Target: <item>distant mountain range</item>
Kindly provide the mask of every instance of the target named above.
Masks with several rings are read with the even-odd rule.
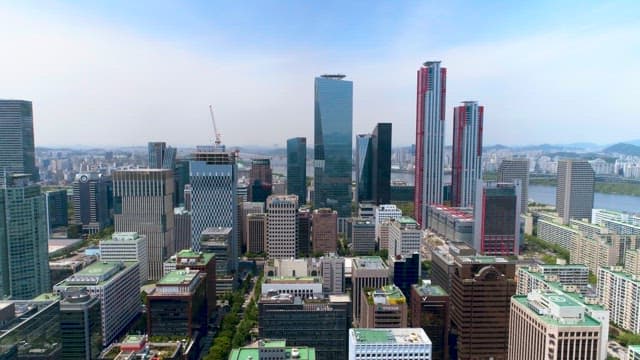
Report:
[[[628,143],[619,143],[607,147],[602,151],[605,153],[615,153],[634,156],[640,156],[640,146]]]

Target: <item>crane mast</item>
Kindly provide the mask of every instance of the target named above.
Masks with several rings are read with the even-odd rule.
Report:
[[[215,139],[214,142],[216,146],[217,147],[221,145],[221,134],[218,132],[216,124],[212,107],[212,105],[209,105],[210,114],[214,130]]]

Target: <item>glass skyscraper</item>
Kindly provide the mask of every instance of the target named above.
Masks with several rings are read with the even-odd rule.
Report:
[[[358,135],[356,139],[356,178],[357,202],[369,201],[378,205],[389,203],[390,199],[391,146],[391,141],[392,127],[391,123],[378,123],[371,134],[366,134]]]
[[[21,175],[7,176],[0,188],[0,298],[10,297],[14,299],[31,299],[44,292],[50,291],[50,280],[48,262],[48,233],[45,200],[45,195],[41,193],[40,186],[29,182],[29,175]]]
[[[35,181],[39,179],[38,171],[35,165],[35,155],[32,104],[30,101],[18,100],[0,100],[0,174],[5,171],[9,173],[24,173],[31,174],[31,179]],[[3,181],[2,175],[0,181]]]
[[[337,211],[339,217],[351,217],[352,147],[353,83],[344,79],[345,75],[323,75],[315,79],[314,149],[314,178],[315,184],[313,204],[315,208],[329,207]]]
[[[306,196],[307,191],[306,182],[306,155],[307,151],[306,138],[302,137],[287,139],[287,194],[293,194],[298,196],[300,206],[306,204],[307,200]]]
[[[372,162],[372,151],[371,140],[372,136],[369,134],[359,134],[356,138],[356,186],[356,202],[367,201],[372,201],[372,168],[371,170]]]

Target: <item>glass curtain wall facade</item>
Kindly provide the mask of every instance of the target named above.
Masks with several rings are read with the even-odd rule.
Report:
[[[313,204],[315,208],[329,207],[337,211],[340,217],[351,217],[352,147],[353,83],[344,79],[345,75],[324,75],[315,79],[314,149],[314,176],[315,184]]]
[[[359,134],[356,138],[356,180],[356,202],[368,201],[372,201],[372,157],[371,134]]]
[[[35,154],[32,105],[31,101],[16,100],[0,100],[0,173],[6,171],[9,173],[22,173],[31,174],[32,181],[38,181],[39,177],[38,170],[35,165]],[[4,180],[0,176],[0,182]]]
[[[307,201],[306,172],[306,159],[307,151],[306,138],[302,137],[295,138],[287,139],[287,194],[297,195],[299,200],[299,204],[304,205]]]

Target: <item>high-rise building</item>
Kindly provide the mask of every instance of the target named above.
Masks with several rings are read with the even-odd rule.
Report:
[[[419,224],[414,219],[404,216],[392,222],[389,228],[389,244],[388,248],[389,252],[389,258],[394,258],[399,255],[408,256],[412,256],[413,253],[420,253],[420,249],[422,238],[422,230],[420,230]]]
[[[403,293],[406,298],[409,299],[411,295],[411,286],[418,283],[421,276],[421,271],[420,252],[415,252],[410,255],[397,255],[394,257],[389,259],[390,276],[392,281]]]
[[[111,213],[113,209],[112,203],[113,191],[113,184],[110,177],[94,172],[80,173],[76,175],[73,184],[73,201],[74,217],[72,222],[81,226],[83,233],[91,234],[96,233],[111,225],[112,223]]]
[[[169,169],[173,170],[176,166],[176,157],[177,153],[176,149],[171,147],[167,147],[165,142],[148,142],[148,167],[152,169]]]
[[[99,242],[100,252],[100,261],[116,262],[119,261],[138,262],[140,273],[140,285],[145,284],[149,279],[149,258],[148,253],[149,247],[146,235],[140,235],[136,232],[117,232],[112,234],[111,239],[104,239]]]
[[[456,269],[455,256],[469,256],[476,255],[476,250],[465,242],[450,242],[445,245],[436,247],[431,250],[432,267],[430,277],[433,284],[442,287],[447,293],[451,294],[451,285],[453,273]]]
[[[185,200],[185,188],[189,181],[189,160],[180,159],[175,162],[174,174],[175,184],[175,200],[174,205],[177,207],[186,207]]]
[[[185,335],[191,338],[196,334],[205,334],[207,324],[207,308],[206,275],[200,271],[187,269],[171,271],[159,280],[146,298],[147,318],[147,333],[151,336],[173,336],[177,334]]]
[[[497,182],[501,183],[512,182],[516,180],[520,180],[521,188],[521,199],[520,212],[523,214],[527,212],[528,206],[528,198],[529,172],[530,162],[528,158],[522,157],[520,158],[505,159],[500,163],[497,175]]]
[[[266,246],[265,248],[267,229],[267,214],[263,213],[250,213],[247,217],[245,232],[245,236],[247,243],[247,252],[253,254],[260,254],[266,252]]]
[[[363,290],[369,288],[379,288],[385,285],[389,284],[389,269],[385,262],[379,256],[367,256],[354,258],[352,264],[352,294],[353,312],[354,320],[360,316],[361,306],[361,298]]]
[[[478,179],[476,194],[476,205],[474,209],[474,248],[480,253],[486,255],[498,255],[505,256],[518,255],[520,247],[520,200],[521,196],[519,179],[513,183],[484,183]]]
[[[315,79],[314,149],[314,197],[313,204],[315,208],[331,208],[337,211],[340,218],[351,217],[352,147],[353,83],[344,79],[345,75],[323,75]]]
[[[589,271],[588,267],[582,264],[553,265],[549,264],[544,264],[540,265],[534,265],[527,267],[520,267],[517,272],[518,282],[517,294],[522,295],[526,295],[536,289],[548,291],[549,287],[546,283],[551,279],[555,280],[563,286],[574,286],[584,293],[588,291],[588,283]]]
[[[361,134],[356,136],[356,186],[357,190],[356,195],[356,202],[370,201],[377,205],[382,204],[387,204],[390,200],[390,194],[391,148],[391,123],[378,123],[371,134]]]
[[[286,339],[291,346],[310,346],[316,349],[317,360],[347,359],[347,335],[351,322],[351,302],[348,295],[331,295],[327,298],[321,299],[305,299],[301,301],[288,294],[284,294],[277,296],[272,296],[263,293],[258,305],[259,313],[258,320],[259,338],[277,338]]]
[[[265,202],[268,196],[272,194],[273,179],[272,175],[272,171],[269,158],[259,158],[257,159],[252,159],[252,164],[250,172],[249,201],[256,202]]]
[[[407,301],[401,290],[394,284],[368,290],[363,289],[361,296],[361,313],[359,319],[359,328],[406,328],[408,319],[407,315],[408,311]]]
[[[0,146],[0,173],[30,174],[32,181],[38,181],[39,177],[38,170],[35,165],[35,154],[34,137],[32,103],[30,101],[18,100],[4,100],[0,99],[0,139],[2,139]],[[3,177],[0,181],[4,181]]]
[[[373,253],[375,250],[376,245],[375,224],[373,220],[358,218],[354,218],[351,227],[351,241],[353,253],[357,255],[367,255]]]
[[[287,139],[287,193],[297,195],[300,203],[302,205],[306,204],[307,200],[306,171],[306,165],[307,147],[306,138],[302,137]]]
[[[216,275],[216,259],[213,253],[194,252],[188,249],[180,250],[175,256],[172,256],[164,265],[164,273],[165,277],[169,272],[176,270],[197,270],[205,276],[208,317],[216,310],[216,284],[217,280]]]
[[[174,182],[172,170],[166,169],[135,169],[133,170],[117,170],[113,172],[114,194],[114,216],[116,232],[135,232],[142,235],[146,235],[147,240],[149,264],[148,277],[152,280],[159,280],[163,275],[163,261],[176,252],[174,240],[174,210],[173,206],[174,194]]]
[[[527,295],[516,295],[511,298],[508,353],[508,360],[542,359],[557,360],[563,359],[574,360],[600,360],[600,348],[607,345],[600,343],[600,322],[587,314],[583,306],[561,292],[550,291],[542,292],[537,290]]]
[[[264,208],[265,205],[264,202],[240,202],[240,207],[239,220],[238,224],[239,226],[240,236],[242,248],[248,251],[247,233],[246,228],[247,230],[248,215],[258,213],[264,213],[265,209]]]
[[[30,299],[50,290],[50,276],[48,264],[48,239],[47,216],[45,201],[45,195],[41,193],[40,186],[32,183],[28,174],[16,175],[5,175],[0,186],[0,298],[25,299]]]
[[[191,207],[192,215],[192,249],[200,252],[200,237],[204,229],[211,227],[228,227],[234,229],[238,226],[237,166],[234,153],[221,152],[209,147],[199,147],[190,162]],[[238,233],[234,231],[230,243],[230,263],[231,269],[236,270],[239,245]]]
[[[60,189],[62,190],[48,191],[46,193],[46,197],[49,229],[51,229],[62,226],[68,226],[68,198],[66,189]]]
[[[590,219],[592,213],[594,198],[595,174],[591,164],[585,160],[577,160],[559,160],[558,163],[556,197],[556,207],[559,215],[562,217],[565,224],[569,223],[569,219]]]
[[[341,294],[345,293],[345,259],[334,254],[328,255],[320,258],[323,287],[323,293],[328,294]]]
[[[333,253],[337,252],[337,242],[338,238],[337,231],[337,226],[338,216],[337,212],[327,208],[315,209],[312,216],[312,249],[314,253]]]
[[[628,348],[627,356],[627,360],[640,360],[640,345],[629,345]]]
[[[299,207],[297,215],[297,231],[296,235],[297,243],[296,242],[297,250],[297,256],[299,257],[311,255],[311,212],[310,208],[306,207]]]
[[[388,243],[381,241],[382,235],[382,224],[390,220],[397,220],[403,215],[401,210],[395,205],[391,204],[382,204],[375,209],[376,236],[378,240],[378,244],[380,249],[388,248]]]
[[[423,229],[427,227],[427,206],[433,204],[441,204],[443,200],[443,174],[445,119],[446,93],[446,68],[440,68],[440,61],[428,61],[418,70],[417,77],[416,135],[415,172],[415,189],[414,200],[415,218]]]
[[[296,224],[298,209],[298,199],[296,195],[273,195],[267,198],[266,204],[267,222],[266,251],[269,258],[287,258],[296,257],[296,242],[297,224]]]
[[[431,341],[422,329],[418,328],[367,329],[361,328],[359,329],[349,329],[349,360],[369,359],[374,360],[401,359],[428,360],[432,360],[432,346]]]
[[[89,360],[96,359],[102,350],[100,300],[96,297],[91,297],[88,291],[83,290],[63,294],[63,298],[60,302],[60,330],[62,349],[62,360]]]
[[[191,212],[187,210],[183,207],[175,207],[174,210],[174,235],[175,251],[191,248]]]
[[[139,268],[138,262],[96,262],[54,286],[53,292],[60,294],[86,289],[92,297],[100,299],[101,317],[102,345],[106,346],[113,342],[138,314],[140,309]]]
[[[479,105],[474,101],[465,101],[462,105],[454,108],[453,131],[452,170],[452,206],[457,207],[464,207],[473,206],[475,200],[476,182],[482,179],[482,144],[484,107]]]
[[[640,314],[638,311],[637,301],[640,297],[640,280],[636,277],[624,272],[621,267],[607,267],[599,269],[597,279],[598,277],[597,291],[600,303],[610,312],[610,321],[621,328],[636,334],[640,332]]]
[[[450,300],[448,294],[440,287],[436,285],[432,285],[429,280],[423,280],[421,284],[412,285],[410,301],[411,305],[410,307],[411,313],[410,326],[422,328],[428,336],[432,343],[432,359],[437,360],[444,360],[449,358],[448,349],[449,325],[450,320],[449,315]]]
[[[451,302],[451,318],[452,330],[457,336],[457,358],[461,360],[476,359],[488,359],[492,357],[496,360],[507,360],[507,349],[509,334],[508,326],[510,299],[516,293],[515,263],[502,258],[482,256],[455,257],[455,269],[452,275],[450,296]]]

